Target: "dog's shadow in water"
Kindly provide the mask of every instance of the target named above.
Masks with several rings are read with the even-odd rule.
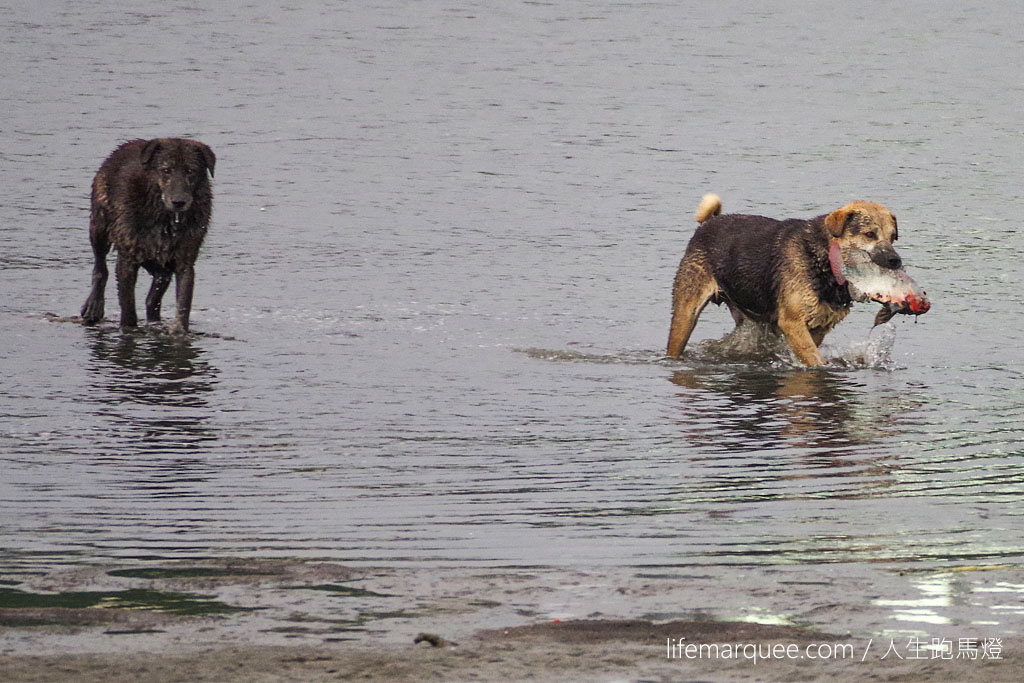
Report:
[[[91,355],[90,370],[99,377],[98,385],[104,389],[110,402],[176,406],[205,405],[205,395],[212,391],[217,380],[218,370],[204,358],[205,352],[193,334],[170,333],[164,325],[148,325],[128,330],[115,326],[99,326],[87,328]]]
[[[123,446],[122,455],[167,455],[195,457],[197,452],[218,438],[208,422],[212,412],[209,400],[217,385],[219,372],[206,358],[206,351],[192,334],[172,334],[162,325],[149,325],[126,331],[111,324],[86,328],[90,353],[89,372],[94,378],[94,391],[88,399],[103,407],[96,410],[110,422]]]
[[[678,421],[688,440],[712,447],[740,451],[764,450],[773,451],[780,448],[811,449],[819,455],[849,456],[851,450],[870,444],[884,444],[899,439],[901,416],[920,406],[921,401],[884,385],[874,391],[866,389],[862,378],[847,371],[824,369],[784,369],[756,364],[742,368],[721,366],[681,369],[671,374],[670,381],[681,389]]]

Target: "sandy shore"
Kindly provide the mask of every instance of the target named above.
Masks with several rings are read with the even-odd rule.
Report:
[[[404,681],[594,681],[765,680],[1017,681],[1024,661],[1020,639],[982,634],[973,642],[948,635],[880,635],[869,614],[857,616],[853,605],[809,606],[804,612],[822,615],[799,624],[767,624],[718,618],[697,607],[707,601],[704,582],[666,575],[637,576],[636,572],[579,572],[555,569],[510,570],[351,568],[332,564],[277,561],[164,563],[155,568],[95,567],[5,581],[0,602],[0,681],[310,681],[333,680]],[[725,594],[712,600],[728,615],[730,600]]]

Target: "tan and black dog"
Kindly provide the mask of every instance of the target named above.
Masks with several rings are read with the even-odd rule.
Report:
[[[746,319],[771,326],[784,335],[798,359],[810,367],[825,364],[818,348],[826,335],[847,315],[853,303],[847,285],[841,283],[842,249],[855,248],[868,252],[873,262],[883,268],[898,270],[903,263],[891,244],[897,240],[897,219],[888,209],[878,203],[857,201],[817,218],[780,220],[755,215],[721,214],[722,201],[714,194],[704,196],[695,216],[700,225],[691,239],[674,279],[672,319],[666,355],[679,358],[706,303],[727,304],[738,326]]]

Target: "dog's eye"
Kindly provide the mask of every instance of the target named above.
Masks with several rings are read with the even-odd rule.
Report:
[[[865,237],[871,240],[873,240],[877,239],[877,233],[873,231],[871,231],[864,233]]]

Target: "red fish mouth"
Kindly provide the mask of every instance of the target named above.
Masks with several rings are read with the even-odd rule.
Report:
[[[905,299],[904,306],[911,313],[917,315],[923,314],[930,310],[930,303],[925,296],[912,293]]]
[[[874,323],[876,326],[887,322],[898,314],[909,315],[920,315],[927,312],[930,308],[930,303],[925,295],[912,292],[901,300],[897,301],[890,298],[881,302],[883,306],[876,316]]]
[[[883,304],[895,313],[919,315],[923,314],[930,310],[931,305],[926,295],[911,292],[902,297],[895,297],[890,294],[867,293],[864,300],[868,300]]]

